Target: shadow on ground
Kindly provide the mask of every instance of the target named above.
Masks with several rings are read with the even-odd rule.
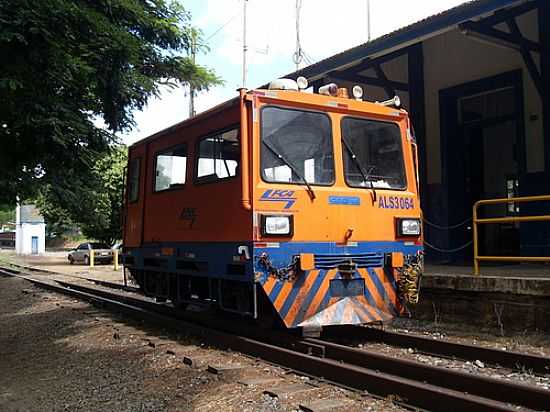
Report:
[[[0,410],[7,411],[77,410],[96,411],[114,410],[119,411],[194,410],[194,402],[217,391],[221,382],[216,378],[198,379],[203,372],[184,366],[180,360],[166,354],[166,349],[152,347],[149,342],[167,333],[134,320],[114,315],[110,316],[90,305],[62,296],[42,291],[20,279],[0,277]],[[197,343],[191,338],[183,338],[183,344]]]

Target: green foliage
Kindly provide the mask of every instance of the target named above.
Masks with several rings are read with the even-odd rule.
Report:
[[[125,146],[117,146],[106,156],[96,162],[85,177],[75,175],[73,180],[67,185],[49,185],[43,189],[37,203],[48,225],[56,228],[61,233],[76,224],[81,228],[83,235],[90,239],[95,239],[110,244],[121,238],[121,217],[124,181],[124,171],[127,161],[127,150]]]
[[[7,222],[14,223],[15,221],[16,215],[15,211],[15,207],[14,207],[10,205],[0,205],[0,227],[4,224],[9,223]]]
[[[158,95],[161,86],[190,85],[198,91],[221,82],[212,71],[195,64],[187,54],[197,30],[190,27],[189,15],[178,3],[161,0],[1,0],[0,6],[0,125],[0,202],[13,202],[16,196],[23,198],[32,197],[43,183],[64,186],[76,177],[83,178],[98,159],[105,155],[116,140],[112,132],[129,130],[134,124],[132,110],[142,109],[150,97]],[[98,128],[94,122],[97,118],[103,120],[107,129]]]

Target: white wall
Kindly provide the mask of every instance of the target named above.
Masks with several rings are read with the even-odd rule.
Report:
[[[16,229],[16,254],[32,254],[32,237],[34,236],[38,237],[38,253],[41,254],[45,252],[45,223],[23,223],[18,225]]]
[[[441,183],[441,177],[439,91],[446,88],[489,77],[521,68],[524,87],[526,159],[528,173],[544,171],[544,146],[542,126],[542,102],[518,51],[481,42],[465,35],[456,30],[454,30],[424,41],[424,64],[426,103],[426,140],[428,183]],[[523,35],[534,41],[538,41],[538,20],[536,10],[516,19]],[[530,122],[529,117],[533,114],[538,115],[538,120]],[[532,55],[538,64],[538,55]]]

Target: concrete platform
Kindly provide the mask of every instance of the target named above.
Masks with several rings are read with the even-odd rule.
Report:
[[[550,265],[531,264],[514,265],[484,266],[480,269],[481,274],[477,276],[473,274],[472,266],[426,265],[425,272],[421,285],[423,289],[446,289],[458,291],[483,292],[510,293],[521,295],[542,296],[550,296]]]
[[[473,275],[472,266],[426,265],[426,270],[421,282],[420,301],[412,310],[415,318],[437,322],[447,322],[466,323],[495,329],[503,333],[523,331],[550,331],[550,265],[532,264],[521,264],[519,265],[500,265],[482,266],[480,276]]]

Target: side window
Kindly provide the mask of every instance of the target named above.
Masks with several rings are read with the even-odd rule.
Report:
[[[80,246],[79,244],[78,250],[84,250],[88,249],[88,245],[86,244],[81,244]]]
[[[182,145],[157,153],[156,157],[155,184],[155,192],[181,187],[185,183],[187,162],[187,149],[186,145]]]
[[[197,180],[210,181],[222,179],[236,176],[240,157],[240,150],[238,137],[239,129],[233,129],[214,135],[208,136],[200,140],[197,152],[198,157],[196,174]]]
[[[136,202],[139,197],[139,191],[140,169],[140,158],[131,159],[128,170],[129,175],[128,176],[128,202]]]

